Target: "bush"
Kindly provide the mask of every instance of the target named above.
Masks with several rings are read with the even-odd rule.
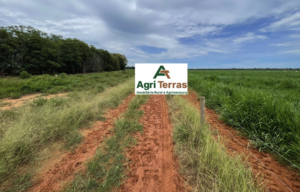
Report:
[[[59,74],[59,77],[64,78],[68,77],[67,76],[67,74],[66,73],[63,73]]]
[[[19,78],[24,79],[30,78],[31,76],[31,74],[26,71],[22,71],[19,76]]]
[[[13,99],[17,99],[21,97],[22,95],[22,93],[20,92],[14,92],[10,94],[11,98]]]

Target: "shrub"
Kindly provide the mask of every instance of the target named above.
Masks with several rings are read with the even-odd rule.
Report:
[[[21,97],[22,95],[22,93],[20,92],[14,92],[10,94],[11,98],[13,99],[17,99]]]
[[[31,74],[26,71],[22,71],[19,76],[19,78],[24,79],[30,78],[31,76]]]
[[[67,74],[66,73],[63,73],[59,74],[59,77],[64,78],[68,77],[67,76]]]

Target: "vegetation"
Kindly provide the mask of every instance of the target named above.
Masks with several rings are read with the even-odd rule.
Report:
[[[189,86],[206,97],[207,106],[217,111],[221,116],[224,121],[242,131],[245,132],[240,126],[244,127],[248,132],[246,132],[255,145],[262,150],[267,150],[273,153],[265,144],[276,150],[295,164],[300,167],[300,83],[300,74],[296,71],[228,71],[217,70],[213,71],[189,71]],[[279,155],[279,160],[283,160]]]
[[[180,166],[181,167],[180,172],[187,180],[188,184],[192,187],[193,191],[237,191],[241,192],[248,191],[250,192],[257,191],[259,187],[255,185],[251,170],[245,167],[242,162],[241,157],[233,158],[228,155],[221,144],[212,137],[208,125],[200,125],[200,117],[198,111],[190,104],[185,100],[179,96],[168,96],[168,101],[169,111],[171,114],[173,126],[175,126],[173,130],[173,141],[175,141],[175,152],[179,158]]]
[[[39,92],[47,94],[53,94],[63,92],[77,91],[92,90],[100,86],[114,86],[121,82],[125,79],[134,76],[134,70],[127,70],[125,71],[121,71],[107,72],[87,74],[67,75],[66,73],[62,73],[57,76],[51,76],[47,74],[34,76],[28,79],[21,79],[14,77],[0,78],[0,99],[8,97],[17,98],[21,97],[22,95]]]
[[[20,174],[19,167],[34,162],[39,152],[43,147],[50,146],[56,141],[64,141],[65,147],[69,148],[75,145],[81,141],[81,135],[78,130],[80,128],[88,128],[94,120],[103,120],[103,115],[107,110],[118,106],[123,99],[133,92],[134,86],[134,79],[131,79],[117,86],[107,90],[100,94],[104,89],[100,83],[94,85],[94,87],[87,91],[75,92],[70,93],[68,98],[37,99],[33,102],[13,110],[8,110],[0,111],[0,186],[12,185],[13,184],[4,182],[11,178],[17,178],[14,187],[18,187],[21,185],[28,186],[28,182],[24,182],[23,178],[31,178]],[[111,78],[106,78],[104,84],[109,83],[118,83],[124,81],[126,77],[120,78],[120,75],[117,82],[112,82]]]
[[[131,136],[130,132],[131,133],[142,131],[143,127],[142,125],[138,123],[139,119],[143,115],[143,111],[137,109],[148,100],[148,96],[141,95],[143,96],[138,95],[130,103],[128,109],[125,114],[121,118],[116,121],[115,126],[113,130],[113,134],[110,138],[106,139],[103,145],[99,148],[95,157],[87,165],[87,171],[83,174],[79,174],[65,190],[66,191],[104,191],[102,192],[110,191],[114,188],[118,187],[122,184],[126,169],[125,171],[124,163],[128,163],[128,161],[124,155],[126,147],[132,147],[135,143],[135,138]]]
[[[107,50],[97,49],[93,46],[87,44],[81,40],[69,38],[65,39],[61,36],[46,33],[29,26],[27,27],[21,25],[19,26],[0,27],[0,75],[20,73],[18,72],[26,71],[31,74],[55,74],[64,72],[67,73],[80,73],[106,71],[124,70],[127,64],[127,60],[125,56],[117,53],[110,54]]]
[[[22,71],[19,76],[19,78],[24,79],[30,78],[31,76],[32,75],[25,71]]]

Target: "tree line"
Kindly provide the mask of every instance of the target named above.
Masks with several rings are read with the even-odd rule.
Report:
[[[0,74],[17,74],[23,71],[26,71],[32,74],[40,74],[71,73],[82,73],[91,72],[110,71],[125,70],[128,61],[126,57],[119,53],[111,53],[103,49],[98,49],[95,47],[75,38],[64,38],[61,36],[52,34],[48,35],[48,34],[30,26],[26,27],[21,25],[17,26],[0,27]]]

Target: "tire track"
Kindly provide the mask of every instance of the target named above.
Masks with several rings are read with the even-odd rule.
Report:
[[[163,161],[163,172],[162,176],[163,180],[162,191],[175,191],[176,185],[175,186],[173,175],[176,170],[172,169],[173,161],[172,157],[173,155],[172,147],[170,139],[171,139],[171,131],[169,122],[168,114],[165,97],[161,97],[161,106],[162,132],[162,141]]]
[[[35,180],[35,184],[27,191],[60,191],[64,185],[72,180],[77,172],[84,169],[84,164],[87,160],[95,155],[96,150],[104,139],[111,134],[110,131],[114,125],[114,120],[121,114],[127,110],[128,105],[130,101],[134,96],[134,94],[130,94],[117,108],[111,110],[105,114],[106,121],[102,122],[97,122],[94,127],[90,129],[84,133],[85,139],[78,148],[76,148],[74,152],[68,152],[59,157],[54,161],[51,162],[47,165],[37,174]]]
[[[145,112],[140,122],[144,127],[144,131],[135,135],[138,141],[134,148],[127,150],[128,158],[132,163],[128,165],[129,170],[128,177],[129,177],[121,187],[121,191],[138,191],[147,192],[170,191],[168,192],[177,191],[185,191],[184,181],[180,176],[177,170],[179,166],[173,154],[172,133],[165,96],[152,95],[146,104],[141,108]]]

